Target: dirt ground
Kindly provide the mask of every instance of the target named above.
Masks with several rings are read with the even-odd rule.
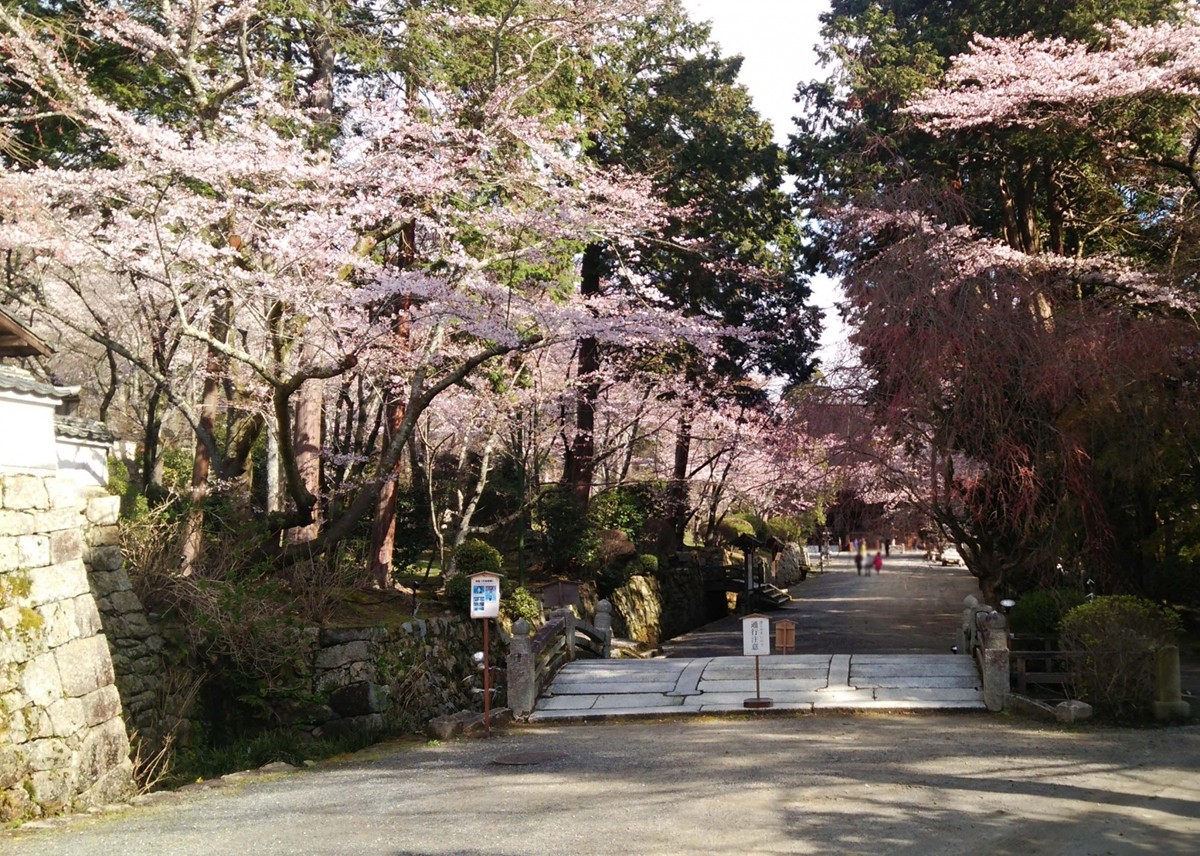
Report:
[[[162,795],[142,806],[65,820],[60,826],[0,833],[0,853],[24,856],[75,856],[88,853],[145,856],[247,853],[397,856],[404,854],[800,854],[1073,854],[1200,854],[1200,726],[1131,730],[1096,727],[1071,728],[1008,716],[971,713],[900,716],[766,715],[577,726],[519,727],[493,738],[370,753],[288,774],[246,778]]]

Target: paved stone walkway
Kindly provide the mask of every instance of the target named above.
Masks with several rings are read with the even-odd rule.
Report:
[[[980,679],[972,658],[952,655],[838,655],[775,655],[759,658],[759,693],[772,700],[774,709],[807,711],[836,710],[984,709]],[[583,719],[671,714],[697,714],[746,710],[744,700],[756,697],[755,663],[753,657],[709,657],[690,659],[579,661],[567,665],[555,678],[547,695],[540,699],[530,720]]]
[[[915,555],[888,557],[882,575],[858,576],[848,554],[832,558],[825,571],[792,588],[792,604],[768,614],[772,622],[785,618],[796,622],[796,653],[760,657],[759,678],[761,695],[773,699],[773,708],[800,711],[843,710],[984,709],[981,684],[974,662],[968,656],[949,653],[955,641],[964,597],[979,593],[974,580],[964,569],[936,566]],[[649,660],[576,661],[560,672],[530,718],[534,721],[745,711],[744,700],[756,696],[754,658],[742,656],[741,618],[730,616],[665,644],[666,657]]]

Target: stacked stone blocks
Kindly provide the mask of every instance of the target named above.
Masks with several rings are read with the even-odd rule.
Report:
[[[88,506],[75,484],[54,476],[15,474],[0,476],[0,822],[106,803],[127,796],[132,788],[132,762],[112,663],[83,559],[85,546],[84,529]]]
[[[98,488],[85,491],[84,554],[92,594],[99,612],[109,647],[127,725],[152,746],[159,745],[167,726],[162,720],[163,638],[150,621],[140,600],[134,592],[123,562],[118,529],[120,498]]]
[[[321,630],[315,641],[313,687],[316,694],[327,701],[322,711],[316,711],[320,723],[315,730],[319,735],[334,735],[348,732],[382,728],[389,719],[412,728],[430,719],[475,704],[466,680],[473,672],[472,655],[480,643],[475,623],[445,618],[414,619],[394,628],[376,627]]]

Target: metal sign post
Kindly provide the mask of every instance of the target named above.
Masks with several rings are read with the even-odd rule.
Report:
[[[753,614],[743,617],[743,655],[755,657],[755,680],[756,690],[755,697],[743,700],[744,707],[751,709],[771,708],[774,700],[761,696],[759,657],[764,654],[770,654],[770,622],[768,617],[760,614]]]
[[[500,574],[478,573],[470,576],[470,617],[483,620],[484,722],[485,737],[490,737],[491,679],[490,673],[489,630],[490,619],[499,617],[500,595]]]

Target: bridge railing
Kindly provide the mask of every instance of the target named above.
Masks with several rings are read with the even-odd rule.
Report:
[[[595,625],[579,620],[569,608],[556,609],[545,624],[533,636],[529,625],[523,618],[515,622],[507,660],[508,702],[515,716],[524,717],[531,713],[537,698],[549,685],[559,670],[567,663],[580,658],[608,658],[611,654],[612,633],[611,626],[611,604],[604,599],[597,604]]]
[[[980,604],[974,596],[968,596],[964,602],[962,634],[962,644],[965,652],[974,658],[980,671],[985,705],[990,712],[1005,709],[1010,685],[1010,663],[1006,617],[987,604]]]

